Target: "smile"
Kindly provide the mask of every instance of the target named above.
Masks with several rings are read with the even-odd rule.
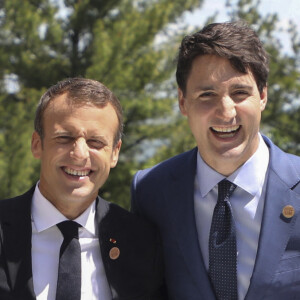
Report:
[[[62,168],[65,173],[69,175],[81,177],[91,175],[89,174],[93,171],[89,170],[75,170],[67,167],[63,167],[65,168]]]
[[[232,137],[240,130],[241,126],[235,125],[236,126],[224,127],[211,127],[210,129],[216,134],[220,137],[224,138],[228,138]]]

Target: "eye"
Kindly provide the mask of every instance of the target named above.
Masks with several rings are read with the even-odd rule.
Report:
[[[73,141],[75,139],[71,136],[58,136],[55,138],[58,143],[65,144]]]
[[[238,90],[233,93],[235,95],[249,95],[249,92],[245,90]]]
[[[204,92],[199,95],[199,98],[203,98],[212,97],[216,95],[214,92],[211,92],[207,91],[209,92]]]
[[[103,148],[105,145],[102,141],[94,139],[91,139],[87,141],[87,143],[90,148],[99,149]]]
[[[236,100],[237,101],[242,101],[249,97],[250,94],[249,93],[247,90],[237,90],[232,93],[232,98]]]
[[[216,98],[217,94],[215,92],[209,91],[205,91],[207,92],[202,92],[198,97],[198,99],[202,102],[210,102]]]

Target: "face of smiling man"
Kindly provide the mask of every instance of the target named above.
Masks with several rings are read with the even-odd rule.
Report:
[[[92,202],[97,197],[99,188],[105,183],[109,174],[111,168],[115,167],[117,163],[121,144],[120,140],[116,146],[113,146],[114,138],[118,128],[118,118],[113,106],[109,103],[104,107],[100,108],[91,104],[73,104],[64,94],[51,101],[45,110],[43,118],[44,137],[43,142],[37,132],[34,132],[32,138],[32,152],[35,158],[41,159],[41,167],[39,188],[43,196],[47,199],[68,218],[73,219],[80,215]]]
[[[226,176],[232,173],[252,156],[258,147],[259,142],[259,138],[258,134],[261,117],[261,113],[264,109],[267,101],[267,88],[265,88],[261,94],[258,90],[256,82],[251,72],[243,74],[234,69],[228,60],[214,55],[203,55],[195,58],[187,82],[185,95],[179,88],[179,104],[182,114],[187,116],[190,128],[196,140],[199,152],[204,161],[210,166],[218,172]]]

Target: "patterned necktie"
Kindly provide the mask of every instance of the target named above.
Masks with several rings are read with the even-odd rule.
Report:
[[[57,285],[56,300],[80,300],[81,296],[81,250],[78,238],[78,230],[79,224],[73,221],[65,221],[56,225],[62,233],[64,237],[64,239],[60,249],[60,253]]]
[[[237,186],[225,179],[218,183],[218,200],[214,210],[211,227],[209,241],[209,275],[218,300],[237,300],[237,255],[235,225],[229,198]]]

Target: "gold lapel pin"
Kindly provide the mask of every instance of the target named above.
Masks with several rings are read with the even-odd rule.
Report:
[[[294,207],[290,205],[286,205],[286,207],[285,205],[282,211],[283,216],[287,218],[292,218],[294,216],[295,212],[295,211]]]
[[[109,256],[112,260],[116,260],[120,255],[120,251],[118,247],[114,247],[112,248],[111,248],[109,252]]]

